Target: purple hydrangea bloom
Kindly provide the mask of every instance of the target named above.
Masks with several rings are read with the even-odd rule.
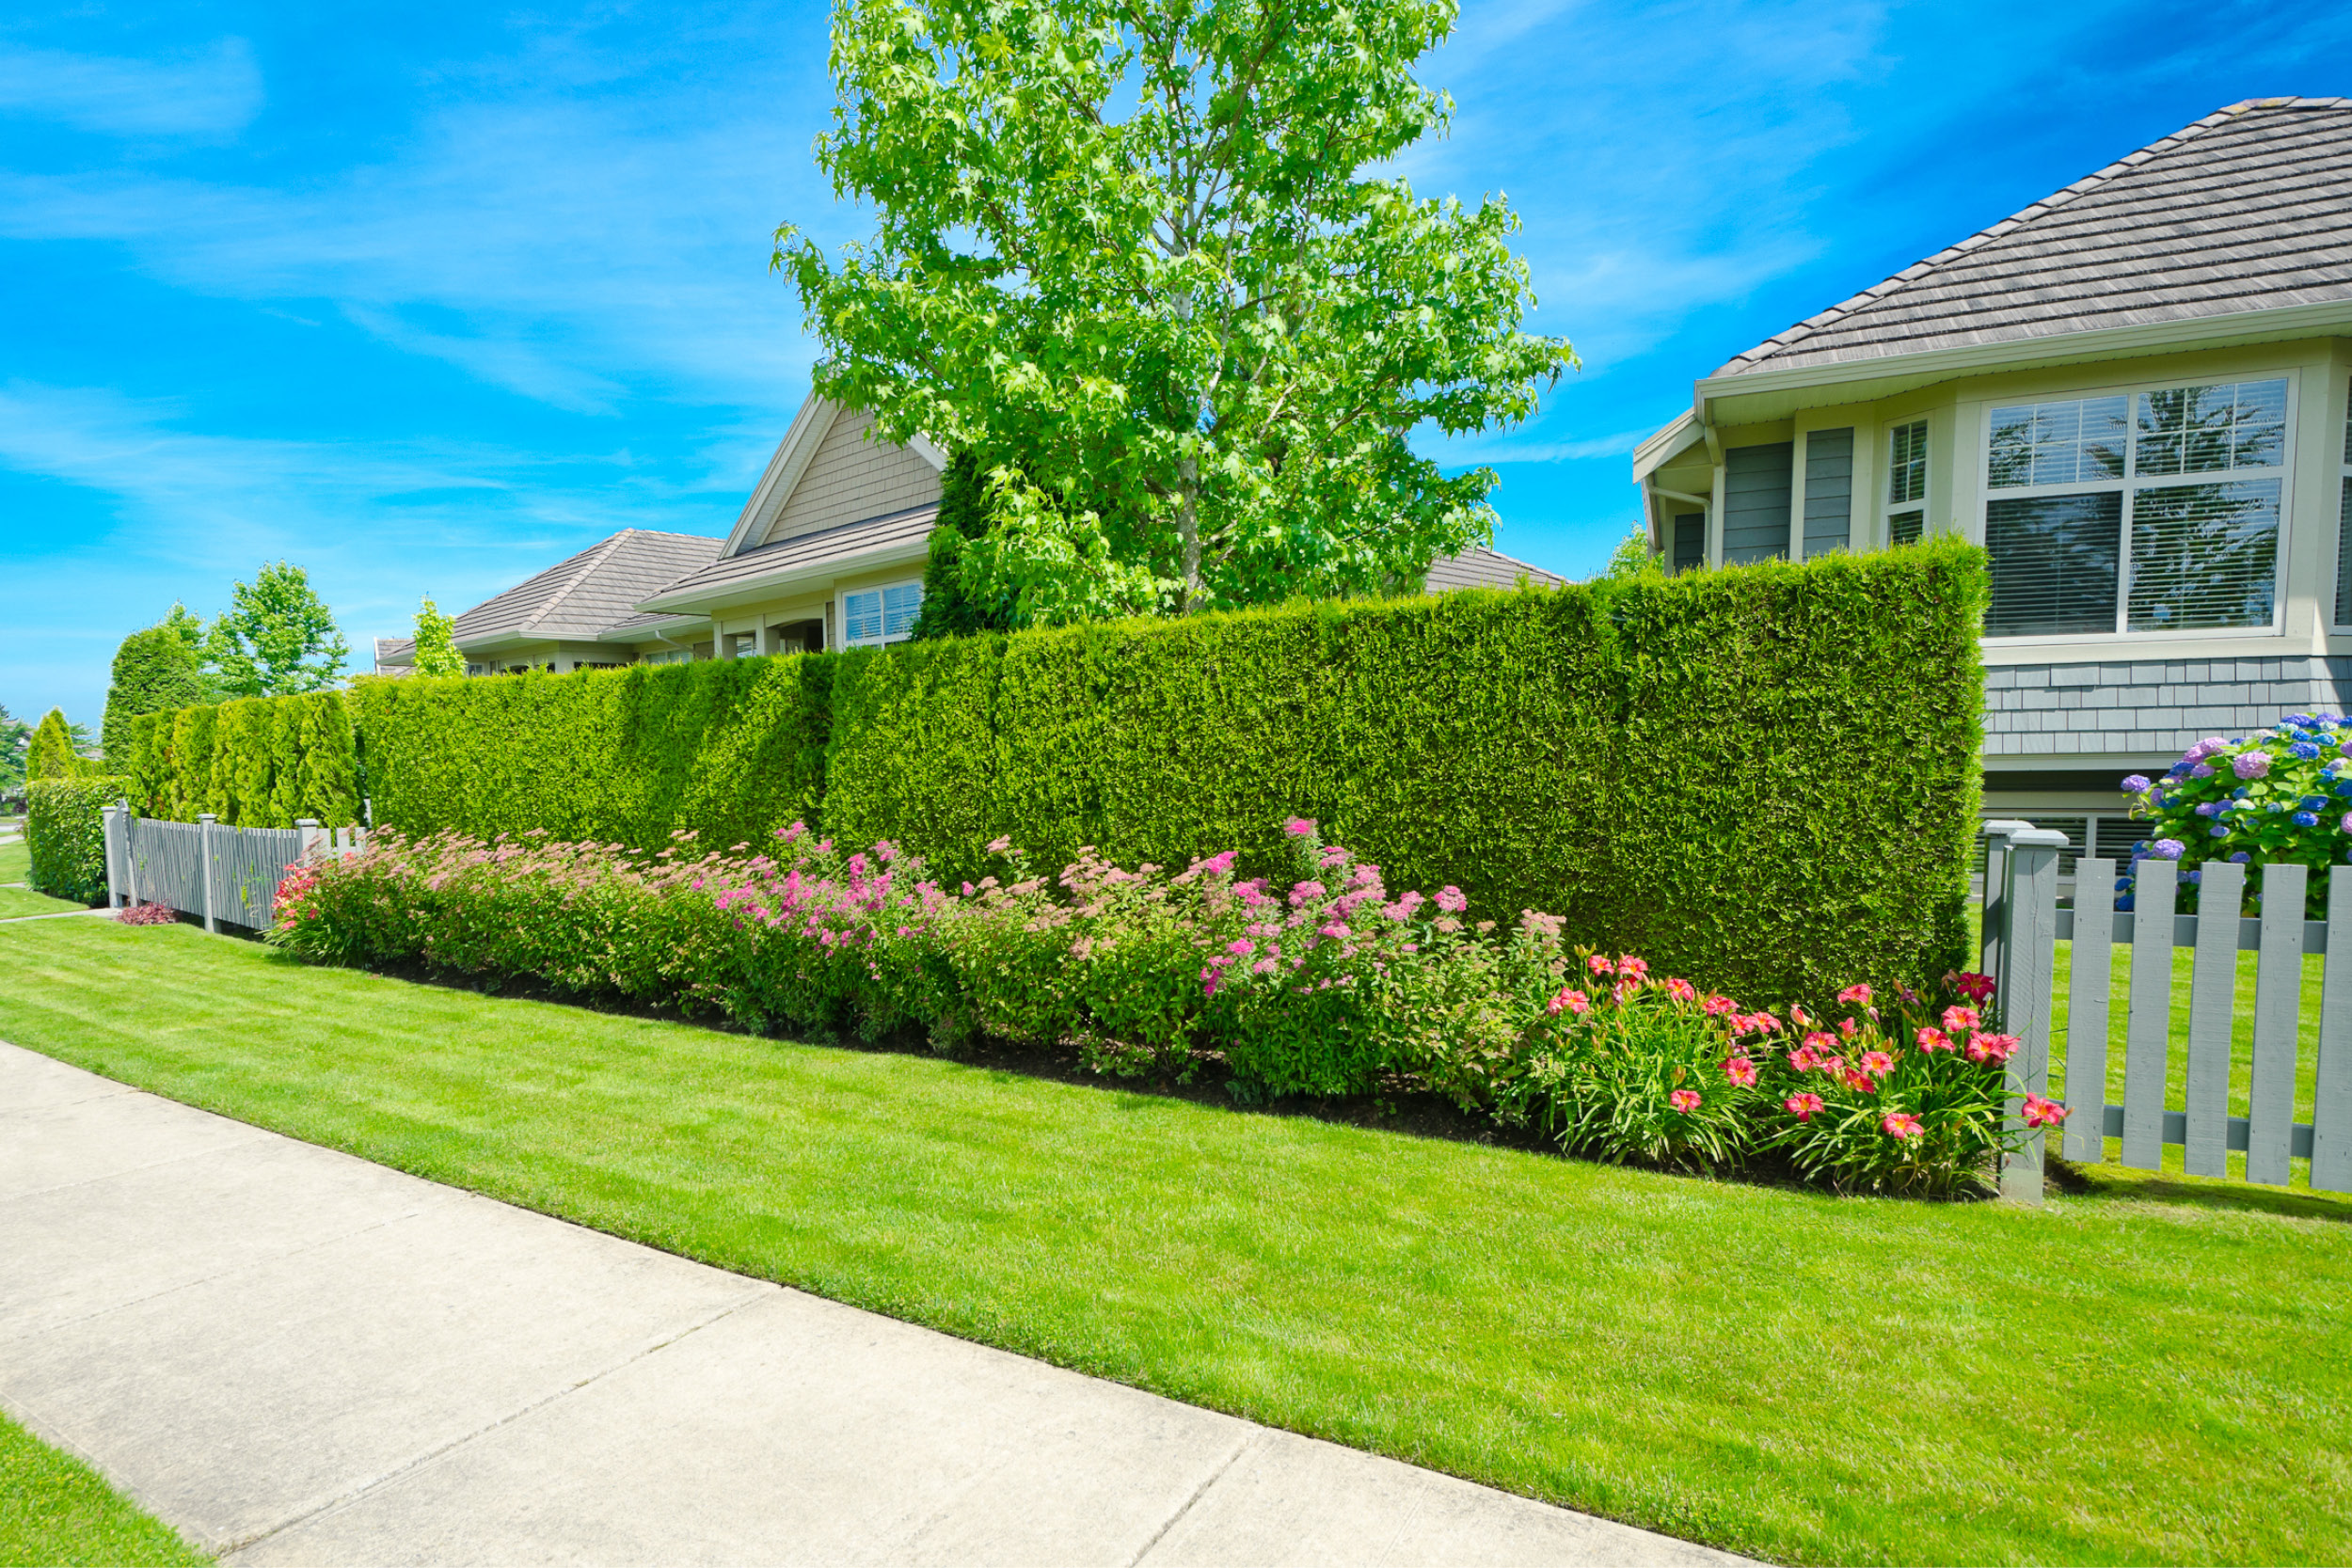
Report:
[[[2168,837],[2155,840],[2151,849],[2152,858],[2171,861],[2179,861],[2187,847],[2182,840]]]
[[[2199,759],[2225,749],[2228,742],[2217,736],[2202,738],[2190,748],[2186,755],[2186,759]]]
[[[2215,776],[2215,769],[2208,764],[2200,761],[2192,769],[2189,776],[2198,779],[2203,779]]]
[[[2209,837],[2223,838],[2229,836],[2231,830],[2227,825],[2216,825],[2210,830]]]
[[[2292,819],[2296,826],[2308,828],[2319,826],[2319,818],[2314,813],[2308,811],[2298,811],[2293,814]]]
[[[2120,788],[2124,792],[2134,794],[2144,792],[2151,786],[2152,781],[2145,775],[2134,774],[2124,777],[2121,782]]]
[[[2272,759],[2266,752],[2255,751],[2242,753],[2233,758],[2231,764],[2233,772],[2240,780],[2251,780],[2265,777],[2271,768]]]
[[[2347,834],[2352,834],[2352,812],[2348,812],[2340,819],[2339,828]]]
[[[2220,802],[2208,801],[2199,804],[2195,809],[2196,815],[2210,817],[2217,815],[2224,809]]]

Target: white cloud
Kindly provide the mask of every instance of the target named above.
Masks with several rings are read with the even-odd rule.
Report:
[[[245,40],[230,37],[199,54],[161,60],[109,57],[0,45],[0,111],[54,119],[83,130],[129,136],[225,136],[242,130],[258,114],[263,100],[262,80]]]

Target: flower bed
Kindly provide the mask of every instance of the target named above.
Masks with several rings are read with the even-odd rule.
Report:
[[[1180,872],[1115,865],[1090,850],[1049,879],[999,839],[1000,874],[946,888],[887,843],[851,853],[794,825],[770,852],[697,853],[691,833],[651,855],[611,845],[380,834],[368,850],[296,866],[279,887],[272,940],[307,959],[532,978],[559,990],[724,1015],[745,1028],[842,1033],[872,1040],[916,1030],[947,1053],[981,1037],[1038,1050],[1075,1049],[1097,1071],[1184,1080],[1216,1073],[1240,1100],[1428,1089],[1507,1127],[1536,1128],[1565,1149],[1603,1159],[1728,1171],[1761,1157],[1836,1188],[1944,1194],[1982,1189],[2002,1142],[2003,1063],[2016,1043],[1981,1018],[1982,977],[1949,975],[1937,997],[1857,983],[1823,1008],[1749,1009],[1632,957],[1568,949],[1559,917],[1530,911],[1509,927],[1466,923],[1460,890],[1392,893],[1374,866],[1295,818],[1286,825],[1296,873],[1285,885],[1235,877],[1232,852],[1198,860]],[[2026,1107],[2037,1120],[2064,1114],[2046,1102]]]

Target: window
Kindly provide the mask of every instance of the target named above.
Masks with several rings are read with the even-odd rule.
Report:
[[[2352,626],[2352,405],[2348,405],[2341,473],[2339,539],[2339,580],[2336,596],[2335,624]]]
[[[1894,427],[1889,432],[1887,525],[1889,543],[1898,545],[1915,543],[1922,537],[1927,475],[1928,426],[1924,419]]]
[[[691,662],[691,655],[689,650],[681,648],[650,652],[641,657],[639,663],[649,665],[661,665]]]
[[[2074,877],[2080,857],[2109,858],[2120,863],[2128,861],[2135,846],[2151,834],[2153,824],[2121,815],[2001,810],[1986,812],[1988,817],[2029,820],[2033,827],[2060,832],[2068,841],[2059,853],[2059,876]],[[1988,837],[1980,829],[1973,850],[1972,872],[1980,879],[1986,868]]]
[[[1677,515],[1673,520],[1672,575],[1678,575],[1704,566],[1706,558],[1706,532],[1704,513]]]
[[[1993,562],[1993,599],[1985,629],[1990,636],[2042,636],[2271,627],[2275,619],[2288,383],[2277,380],[2185,387],[1993,409],[1988,428],[1985,543]]]
[[[917,581],[844,594],[840,603],[845,645],[877,645],[904,640],[910,635],[922,600],[922,585]]]

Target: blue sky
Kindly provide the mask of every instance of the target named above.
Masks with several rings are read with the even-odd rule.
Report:
[[[788,219],[829,243],[858,234],[807,156],[829,108],[822,5],[353,6],[72,4],[0,17],[0,702],[24,716],[58,705],[96,727],[114,644],[181,600],[208,616],[267,559],[306,564],[364,661],[367,638],[404,631],[421,592],[461,609],[621,526],[723,533],[806,389],[811,352],[789,285],[767,272],[770,231]],[[1594,570],[1633,519],[1629,447],[1688,403],[1690,382],[1745,346],[2213,109],[2248,97],[2352,92],[2352,8],[2323,3],[1734,4],[1470,3],[1454,39],[1422,66],[1459,104],[1452,137],[1415,150],[1404,168],[1423,195],[1508,193],[1543,302],[1535,325],[1571,338],[1585,364],[1526,427],[1428,450],[1499,467],[1502,549],[1572,576]]]

